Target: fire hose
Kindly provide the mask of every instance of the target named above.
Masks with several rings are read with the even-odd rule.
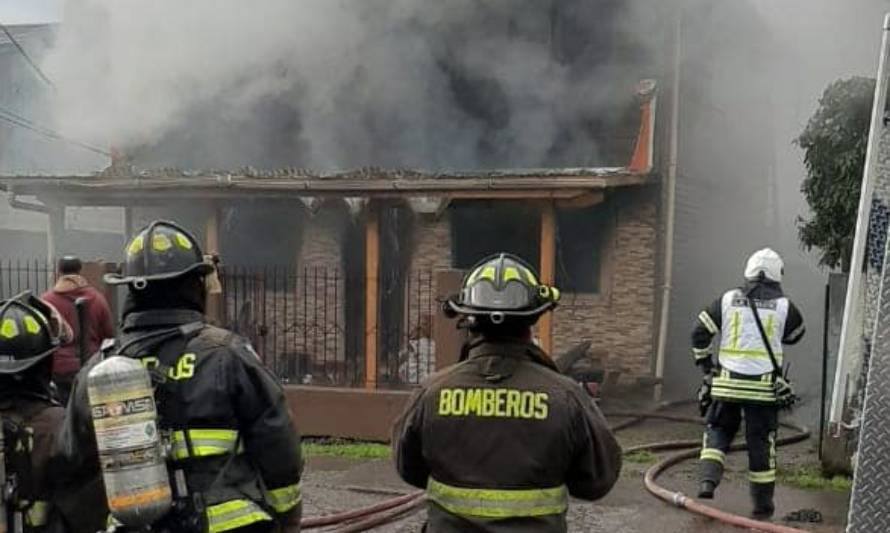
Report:
[[[701,445],[700,440],[681,440],[643,444],[624,449],[625,454],[642,451],[661,451],[684,450],[679,453],[668,456],[649,468],[645,475],[644,482],[646,489],[656,497],[682,509],[738,527],[769,533],[808,533],[804,530],[751,519],[723,511],[701,503],[679,492],[672,491],[659,485],[655,480],[666,470],[687,459],[695,458]],[[319,517],[307,517],[300,522],[301,529],[309,529],[332,525],[341,526],[330,533],[351,533],[365,531],[391,522],[409,513],[417,511],[425,501],[424,491],[418,491],[384,501],[363,508]],[[648,419],[658,419],[681,423],[702,424],[699,418],[658,412],[658,410],[678,404],[664,404],[655,410],[647,412],[625,411],[606,411],[603,415],[631,419],[611,426],[613,431],[618,431]],[[777,439],[776,446],[785,446],[806,440],[810,435],[807,428],[791,423],[781,423],[783,427],[797,431],[796,434]],[[746,445],[740,443],[730,447],[729,452],[745,450]]]

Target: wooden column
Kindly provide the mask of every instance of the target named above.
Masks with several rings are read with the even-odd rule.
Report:
[[[540,272],[541,282],[548,285],[553,285],[555,277],[555,238],[556,226],[554,205],[552,201],[545,203],[542,207],[540,223]],[[538,334],[542,350],[551,355],[552,347],[552,312],[547,312],[540,319],[538,323]]]
[[[377,351],[378,315],[379,251],[379,221],[378,214],[373,204],[369,204],[367,208],[365,243],[366,256],[365,269],[365,363],[365,388],[374,390],[377,386],[378,356]]]
[[[213,205],[210,210],[205,223],[205,240],[204,253],[210,255],[219,253],[220,244],[219,241],[219,211],[217,206]],[[222,294],[207,294],[205,314],[208,320],[211,324],[218,325],[222,325]]]

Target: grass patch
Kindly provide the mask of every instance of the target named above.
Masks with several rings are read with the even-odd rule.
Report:
[[[655,454],[651,452],[646,450],[637,451],[624,455],[624,459],[626,462],[638,464],[652,464],[656,462],[657,458]]]
[[[780,469],[777,473],[777,480],[781,484],[801,489],[810,490],[818,490],[822,491],[826,490],[842,492],[850,491],[852,484],[852,479],[844,476],[836,476],[829,478],[823,476],[819,468],[815,466],[806,466],[788,470]]]
[[[308,457],[317,456],[332,456],[359,459],[373,459],[388,458],[392,455],[390,446],[384,444],[356,441],[352,441],[336,439],[327,439],[323,440],[303,441],[302,448],[303,455]]]

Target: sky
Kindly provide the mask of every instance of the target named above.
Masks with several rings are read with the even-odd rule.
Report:
[[[50,22],[54,22],[60,20],[62,0],[0,0],[0,22],[6,25],[27,24]]]

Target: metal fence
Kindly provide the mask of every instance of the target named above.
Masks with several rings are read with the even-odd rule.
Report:
[[[355,385],[363,381],[364,364],[361,357],[362,339],[354,324],[348,322],[344,297],[346,290],[344,278],[338,270],[316,267],[298,269],[279,267],[259,268],[223,267],[220,276],[223,288],[223,320],[225,326],[250,339],[261,359],[285,382],[306,384]]]
[[[222,320],[224,326],[248,338],[265,364],[286,383],[346,386],[359,386],[365,384],[365,281],[363,276],[345,276],[339,269],[320,267],[268,267],[264,268],[225,266],[219,271],[223,290]],[[433,272],[418,271],[403,275],[381,292],[378,304],[378,328],[375,332],[378,357],[376,383],[386,388],[403,388],[419,383],[435,370],[436,355],[432,324],[439,305],[436,299],[435,276]],[[45,259],[0,259],[0,298],[8,298],[28,289],[39,295],[51,288],[57,278],[53,263]]]
[[[337,269],[321,267],[290,268],[284,267],[251,268],[241,267],[223,267],[220,276],[223,287],[223,321],[225,326],[250,339],[264,363],[286,382],[297,384],[359,386],[365,384],[365,290],[363,277],[349,278]],[[378,348],[377,383],[388,388],[406,387],[418,383],[435,370],[435,354],[432,327],[436,306],[433,273],[419,272],[407,277],[396,289],[380,295],[378,329],[375,333]]]
[[[433,321],[439,304],[436,299],[435,275],[430,271],[416,271],[407,275],[381,296],[378,338],[378,383],[391,388],[398,388],[417,384],[435,371],[436,355],[433,333]]]
[[[17,259],[0,259],[0,299],[10,298],[26,290],[31,290],[35,295],[39,295],[51,288],[55,282],[56,275],[53,263],[47,259],[31,259],[27,260]]]

